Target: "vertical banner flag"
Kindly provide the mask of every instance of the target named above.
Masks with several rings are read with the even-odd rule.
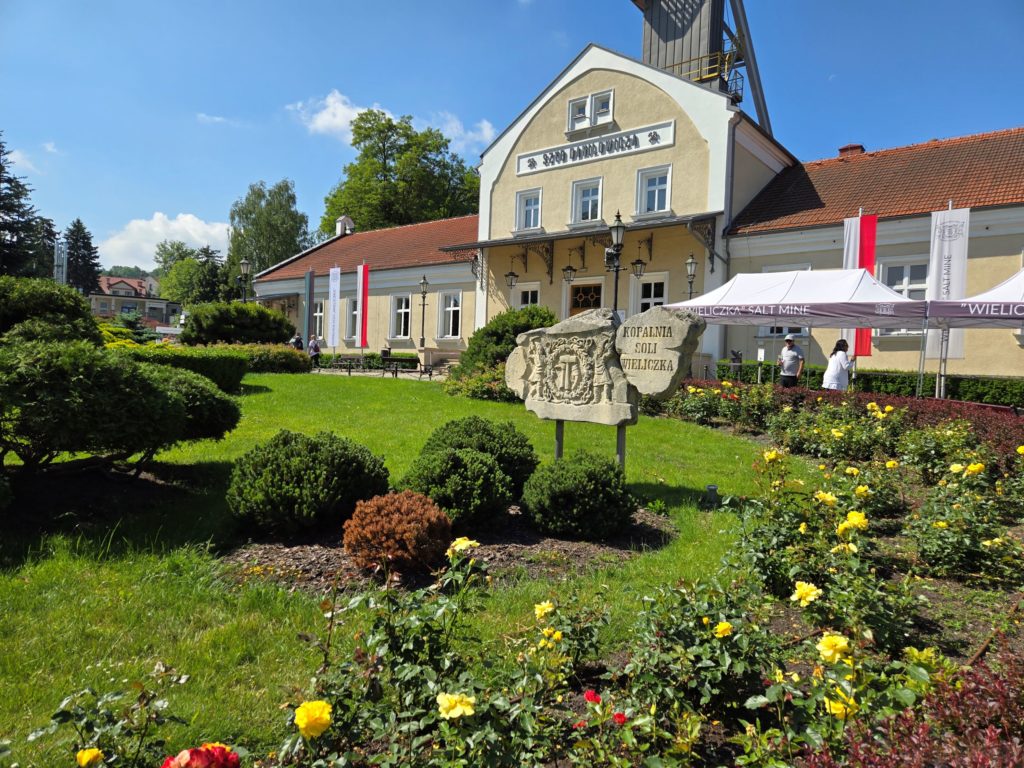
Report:
[[[928,270],[926,298],[930,300],[952,300],[964,298],[966,291],[966,278],[970,208],[933,212],[931,222],[931,243]],[[963,329],[954,329],[950,331],[947,357],[952,358],[964,358]],[[930,358],[939,358],[940,331],[929,331],[926,354]]]
[[[340,314],[340,294],[341,272],[340,267],[333,267],[329,273],[329,291],[328,296],[326,345],[331,348],[337,347],[339,340]]]
[[[357,345],[361,348],[367,348],[368,308],[369,282],[369,266],[364,263],[357,267],[356,281],[357,307],[358,312],[356,333]]]
[[[875,270],[875,259],[877,220],[877,215],[861,215],[844,219],[844,246],[843,269],[863,268],[874,276]],[[845,328],[842,332],[844,338],[852,334],[855,336],[854,351],[855,356],[871,356],[871,328],[859,328],[854,330]]]

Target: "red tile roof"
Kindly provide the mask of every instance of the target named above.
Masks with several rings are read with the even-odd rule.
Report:
[[[113,277],[109,276],[100,276],[100,292],[106,294],[110,294],[113,286],[119,283],[125,284],[130,288],[135,291],[136,295],[144,298],[147,294],[146,280],[139,278]]]
[[[767,185],[735,219],[729,234],[742,235],[838,224],[863,208],[865,214],[876,214],[881,218],[904,217],[944,209],[951,198],[955,207],[976,208],[1024,204],[1024,127],[862,153],[850,152],[839,157],[801,164],[784,170]]]
[[[298,256],[280,263],[258,277],[256,282],[302,277],[311,268],[317,275],[327,275],[332,267],[337,266],[344,272],[353,272],[363,261],[375,270],[425,266],[453,262],[452,255],[437,250],[442,246],[475,241],[478,233],[478,214],[365,232],[333,238]]]

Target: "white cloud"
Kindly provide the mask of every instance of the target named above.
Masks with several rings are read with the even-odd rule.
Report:
[[[467,130],[460,119],[454,114],[447,112],[441,112],[434,115],[430,123],[435,126],[447,137],[451,140],[451,148],[460,155],[478,154],[492,142],[496,134],[494,127],[488,120],[482,119],[475,124],[472,129]]]
[[[22,151],[17,149],[13,149],[9,153],[10,162],[27,172],[39,173],[38,169],[31,161],[28,155]]]
[[[155,267],[153,256],[157,244],[164,240],[180,240],[193,247],[200,247],[208,244],[213,248],[220,251],[222,256],[226,254],[229,223],[225,222],[206,222],[192,214],[179,214],[173,219],[161,212],[155,212],[150,219],[133,219],[128,224],[98,245],[101,262],[106,267],[115,265],[134,266],[150,269]]]
[[[378,104],[368,107],[357,106],[346,96],[334,88],[324,99],[312,99],[287,105],[287,109],[296,113],[309,132],[333,136],[347,143],[351,143],[352,138],[351,129],[352,120],[359,114],[370,109],[382,109]]]
[[[230,123],[229,119],[221,116],[210,115],[200,112],[196,114],[197,121],[202,124],[226,124]]]
[[[42,146],[47,153],[58,154],[58,149],[53,141],[43,142]]]

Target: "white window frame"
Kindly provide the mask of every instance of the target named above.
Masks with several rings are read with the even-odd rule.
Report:
[[[671,163],[654,167],[639,169],[637,173],[635,218],[641,218],[647,216],[658,216],[671,211],[672,169]],[[665,204],[664,208],[649,211],[645,211],[647,192],[647,179],[659,177],[663,175],[666,177],[665,196]]]
[[[589,226],[599,222],[603,222],[603,177],[593,177],[591,178],[574,181],[572,185],[571,210],[571,220],[569,224],[579,226]],[[583,197],[583,192],[596,186],[597,190],[597,212],[596,217],[589,219],[581,218]]]
[[[568,104],[567,121],[567,131],[571,132],[589,127],[591,118],[590,113],[590,100],[589,96],[585,96],[569,100]],[[577,107],[583,105],[583,114],[578,114]]]
[[[605,90],[591,95],[590,100],[590,113],[592,125],[599,125],[612,122],[614,111],[614,90]],[[609,109],[605,112],[598,113],[598,104],[604,97],[608,97]]]
[[[461,339],[464,326],[463,310],[464,310],[462,289],[439,290],[437,304],[438,310],[437,339]],[[459,324],[458,333],[451,334],[451,319],[455,312],[446,304],[449,297],[455,297],[457,301],[457,310],[459,317]]]
[[[537,231],[542,229],[543,195],[542,188],[539,187],[520,191],[516,193],[516,218],[513,229],[514,232],[530,232]],[[536,226],[530,227],[524,226],[524,222],[526,209],[526,201],[536,196],[538,202],[537,209],[537,221]]]
[[[930,259],[927,254],[892,257],[876,257],[876,280],[900,294],[906,296],[910,290],[922,290],[927,291],[928,273],[930,266]],[[896,336],[920,336],[924,331],[920,328],[906,328],[902,329],[873,329],[873,335],[889,337]],[[889,267],[900,266],[905,268],[905,274],[903,285],[899,288],[890,286],[886,279],[886,273]],[[910,266],[925,266],[925,277],[922,283],[909,283]]]
[[[347,340],[355,340],[358,329],[358,299],[354,296],[346,299],[345,332],[344,338]]]
[[[664,292],[661,301],[661,305],[669,303],[669,272],[664,272],[658,272],[646,273],[639,279],[631,275],[630,286],[630,298],[629,303],[631,315],[639,313],[645,310],[641,306],[641,301],[642,285],[646,284],[661,283],[664,285]]]
[[[398,293],[390,295],[390,315],[389,332],[388,336],[389,340],[408,339],[411,337],[412,327],[411,321],[412,317],[412,302],[411,293]],[[401,314],[405,314],[406,333],[401,333]],[[404,310],[399,307],[399,302],[404,300],[406,305]]]
[[[512,289],[513,293],[513,301],[511,302],[514,308],[520,309],[531,305],[522,303],[522,292],[536,292],[538,299],[537,303],[539,306],[540,282],[523,282],[518,284]]]
[[[313,332],[319,339],[324,337],[324,321],[325,299],[316,299],[313,304]]]
[[[757,339],[782,340],[788,333],[805,339],[809,338],[810,332],[809,327],[785,326],[758,326]],[[762,273],[769,273],[787,271],[811,271],[812,267],[811,263],[800,263],[796,264],[787,264],[767,265],[762,267]],[[772,328],[781,329],[773,332]]]

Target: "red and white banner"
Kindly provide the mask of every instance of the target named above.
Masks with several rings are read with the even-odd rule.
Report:
[[[877,215],[861,215],[844,219],[844,246],[843,269],[866,269],[870,274],[875,275],[875,260],[877,221]],[[871,356],[871,328],[858,328],[853,332],[855,337],[854,352],[855,356]],[[850,334],[851,330],[842,330],[844,338]]]
[[[368,320],[369,278],[369,266],[364,263],[357,267],[356,276],[357,318],[356,338],[358,347],[365,349],[368,345],[367,336]]]

